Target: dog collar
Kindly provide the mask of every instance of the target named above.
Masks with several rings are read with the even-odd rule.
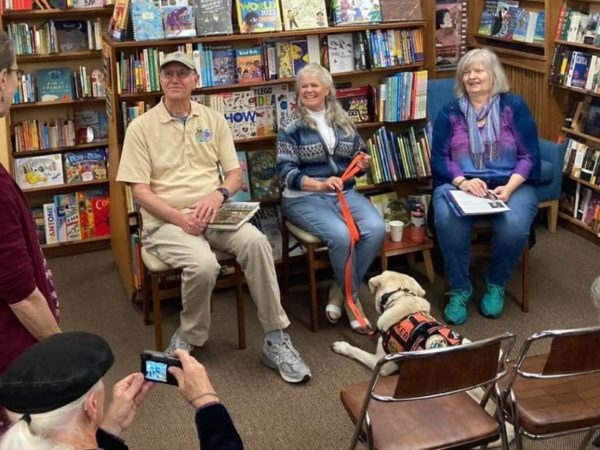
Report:
[[[385,306],[391,297],[391,296],[395,294],[395,293],[402,292],[408,295],[415,296],[416,296],[416,294],[408,289],[404,288],[398,288],[398,289],[386,293],[381,296],[380,307],[382,311],[385,309]]]

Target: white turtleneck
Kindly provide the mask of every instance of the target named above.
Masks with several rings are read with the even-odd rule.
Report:
[[[315,120],[318,130],[326,145],[328,151],[332,156],[336,141],[335,130],[326,122],[325,115],[325,109],[321,111],[314,111],[307,109],[308,113],[311,118]]]

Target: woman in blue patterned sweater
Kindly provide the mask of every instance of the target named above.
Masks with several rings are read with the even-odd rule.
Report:
[[[277,171],[284,190],[282,196],[282,213],[293,223],[327,243],[330,258],[336,279],[340,286],[344,286],[344,270],[350,247],[350,236],[340,210],[336,190],[342,190],[360,232],[360,241],[356,244],[353,262],[352,296],[359,309],[358,289],[372,262],[379,252],[385,231],[383,220],[369,200],[354,189],[354,179],[344,183],[340,178],[354,157],[365,150],[365,145],[350,119],[336,99],[332,77],[329,72],[318,64],[308,64],[298,74],[296,88],[298,109],[288,122],[280,128],[277,139]],[[326,308],[326,318],[335,324],[341,317],[341,297],[333,296]],[[361,333],[367,332],[352,315],[350,309],[346,308],[352,330]],[[358,166],[363,170],[369,169],[370,158],[367,154]]]
[[[491,261],[486,275],[485,292],[480,303],[480,311],[485,317],[498,318],[503,310],[505,285],[519,257],[528,243],[530,226],[536,215],[538,200],[533,184],[540,176],[540,160],[537,130],[533,117],[523,99],[515,94],[508,93],[508,82],[497,56],[487,49],[473,49],[461,58],[456,71],[456,97],[443,107],[435,121],[432,142],[433,194],[435,227],[450,284],[450,299],[444,311],[444,319],[451,324],[463,324],[467,318],[467,306],[473,295],[473,290],[469,275],[471,233],[478,216],[458,217],[448,205],[444,191],[451,189],[459,189],[483,198],[490,191],[498,198],[508,203],[510,211],[488,216],[493,235]]]

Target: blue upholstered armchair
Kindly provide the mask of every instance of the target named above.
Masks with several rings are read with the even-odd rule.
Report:
[[[539,142],[542,162],[541,163],[541,177],[537,186],[537,190],[539,197],[539,208],[547,208],[547,217],[548,227],[551,232],[556,231],[558,212],[558,206],[560,195],[563,175],[562,174],[563,161],[565,150],[564,146],[540,137]],[[443,106],[447,102],[454,97],[454,78],[429,80],[428,84],[427,99],[427,115],[432,126],[439,111]]]

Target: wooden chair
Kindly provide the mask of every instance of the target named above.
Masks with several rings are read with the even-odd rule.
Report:
[[[141,253],[141,259],[143,263],[143,306],[144,322],[147,326],[152,322],[150,318],[150,305],[152,303],[155,333],[155,345],[157,350],[162,351],[164,347],[162,332],[161,300],[180,296],[180,269],[172,268],[146,250],[142,246]],[[223,288],[235,286],[236,290],[237,323],[238,333],[238,343],[239,349],[245,349],[246,345],[245,338],[244,303],[244,296],[243,287],[244,279],[242,271],[232,255],[221,252],[214,251],[221,266],[235,266],[234,274],[219,274],[215,288]]]
[[[312,332],[319,332],[318,304],[316,274],[317,270],[330,268],[329,256],[325,244],[318,238],[283,218],[282,235],[282,256],[284,283],[283,291],[288,293],[289,285],[289,238],[291,234],[306,251],[308,278],[308,284],[310,293],[311,311],[311,317],[310,322]]]
[[[499,383],[504,390],[504,404],[507,418],[515,427],[517,449],[523,449],[522,436],[532,439],[544,439],[589,430],[598,429],[600,425],[600,338],[600,326],[586,328],[544,331],[532,335],[523,345],[518,357],[513,363],[509,363],[509,376]],[[547,354],[539,354],[540,348],[547,349],[549,343],[551,348]]]
[[[508,449],[501,404],[502,398],[496,382],[506,374],[506,357],[514,343],[515,336],[511,332],[499,336],[480,341],[447,348],[387,355],[377,363],[370,381],[344,387],[341,392],[341,400],[355,426],[350,448],[355,449],[359,437],[366,435],[369,449],[384,449],[388,448],[409,450],[451,448],[467,448],[492,442],[502,437],[503,448]],[[495,418],[485,412],[485,405],[492,394],[500,404]],[[383,366],[391,361],[399,366],[398,375],[385,377],[380,375]],[[488,394],[482,396],[481,403],[474,400],[466,391],[480,387]]]

